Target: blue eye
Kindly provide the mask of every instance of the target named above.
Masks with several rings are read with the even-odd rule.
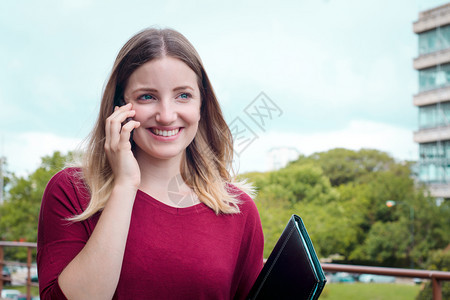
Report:
[[[182,93],[181,95],[180,93],[180,98],[185,99],[187,99],[191,97],[191,94],[187,93]]]
[[[142,100],[152,100],[153,98],[154,97],[148,94],[145,94],[141,96],[137,99]]]

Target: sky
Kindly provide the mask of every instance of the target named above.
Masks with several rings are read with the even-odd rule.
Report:
[[[251,0],[212,1],[74,0],[2,0],[0,5],[0,155],[7,158],[7,170],[22,176],[34,171],[40,163],[40,158],[57,150],[66,153],[77,148],[92,128],[98,112],[102,91],[118,51],[131,36],[147,27],[169,27],[179,31],[189,39],[199,53],[222,107],[225,118],[236,135],[244,127],[249,134],[236,152],[238,172],[265,171],[269,169],[268,154],[273,149],[288,148],[305,155],[338,147],[357,150],[367,148],[385,151],[398,160],[418,160],[418,146],[413,141],[413,133],[418,127],[418,109],[412,105],[412,96],[418,92],[418,75],[412,66],[413,58],[418,56],[417,36],[412,32],[412,23],[418,19],[418,12],[446,3],[438,0],[369,0],[365,1],[335,0],[269,1]]]

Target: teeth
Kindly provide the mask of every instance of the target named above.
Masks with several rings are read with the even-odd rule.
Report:
[[[166,136],[171,136],[175,135],[179,132],[179,128],[177,129],[176,129],[169,131],[156,129],[152,129],[152,131],[153,133],[158,135],[168,137]]]

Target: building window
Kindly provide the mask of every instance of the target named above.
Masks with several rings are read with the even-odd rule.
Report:
[[[419,55],[422,55],[437,51],[439,51],[450,47],[450,25],[446,25],[448,26],[440,27],[436,28],[419,34]]]
[[[446,183],[450,182],[450,141],[445,141],[439,142],[420,144],[419,147],[420,156],[419,173],[419,177],[421,181],[431,183]]]
[[[421,70],[419,70],[419,91],[425,91],[438,88],[444,87],[450,85],[450,64],[444,64],[433,67]]]
[[[424,129],[450,125],[450,102],[441,103],[425,106],[419,107],[419,129]]]
[[[446,183],[450,183],[450,165],[447,164],[443,165],[428,163],[424,164],[419,165],[419,178],[422,182],[431,183],[439,183],[441,184]]]

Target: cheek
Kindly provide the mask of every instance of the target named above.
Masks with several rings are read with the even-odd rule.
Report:
[[[197,122],[200,121],[201,117],[201,104],[197,106],[195,110],[195,118]]]
[[[196,117],[195,118],[196,122],[199,122],[201,118],[201,114],[200,109],[197,109],[196,112]]]
[[[151,111],[147,111],[149,110],[144,107],[142,107],[136,106],[138,107],[133,107],[133,108],[135,111],[136,112],[134,117],[133,119],[137,121],[142,122],[146,119],[148,119],[151,114]]]
[[[179,114],[180,117],[181,115],[183,119],[190,123],[198,123],[200,119],[201,114],[200,113],[200,108],[197,106],[192,106],[188,108],[186,107],[182,113],[183,114]]]

